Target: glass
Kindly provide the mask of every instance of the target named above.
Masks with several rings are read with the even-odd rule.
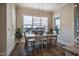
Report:
[[[24,24],[28,24],[27,25],[29,24],[32,25],[32,16],[24,16]]]
[[[33,17],[33,25],[40,25],[40,17]]]
[[[42,30],[47,31],[48,31],[48,18],[46,17],[41,17],[29,16],[24,16],[24,31],[31,33],[33,31],[44,31]]]
[[[60,18],[58,17],[56,18],[55,19],[55,30],[58,35],[60,32]]]

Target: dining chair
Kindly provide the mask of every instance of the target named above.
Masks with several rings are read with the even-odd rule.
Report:
[[[47,32],[43,35],[43,39],[42,39],[45,46],[45,48],[49,48],[50,46],[50,44],[51,40],[50,42],[50,37],[48,32]]]
[[[27,42],[27,47],[28,51],[33,51],[35,47],[35,39],[28,39]]]
[[[53,37],[54,41],[54,45],[53,43],[54,47],[57,47],[57,35],[54,39]]]
[[[25,32],[24,32],[25,44],[25,51],[27,47],[27,40]]]
[[[35,48],[37,49],[41,49],[42,47],[42,40],[40,39],[42,39],[41,35],[37,34],[36,33],[35,44]]]
[[[51,46],[52,41],[51,37],[48,36],[47,39],[47,48],[50,48]]]
[[[25,43],[25,51],[29,54],[34,50],[35,44],[34,45],[35,39],[33,38],[27,38],[26,33],[24,31]]]
[[[55,36],[53,36],[51,40],[51,47],[57,47],[57,35]]]
[[[42,36],[42,48],[47,48],[47,37]]]
[[[47,41],[47,47],[50,48],[58,46],[57,45],[57,35],[49,36],[53,34],[47,34],[50,35],[46,38],[48,38]]]

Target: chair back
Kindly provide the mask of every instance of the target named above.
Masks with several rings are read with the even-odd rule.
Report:
[[[26,33],[24,32],[25,44],[25,51],[27,47],[27,42]]]
[[[24,31],[24,36],[26,41],[26,35]]]

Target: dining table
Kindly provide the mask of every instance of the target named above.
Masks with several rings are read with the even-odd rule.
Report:
[[[49,40],[51,45],[52,42],[51,41],[53,37],[55,41],[54,43],[57,44],[57,34],[47,34],[41,35],[29,34],[26,33],[25,35],[26,35],[25,43],[27,43],[29,41],[34,43],[36,41],[34,40],[38,40],[35,38],[39,38],[40,36],[40,40],[42,38],[47,38],[47,40]],[[50,41],[50,39],[51,39],[51,40]],[[26,45],[25,44],[25,46],[26,46]]]
[[[34,48],[34,47],[37,47],[37,45],[35,45],[35,43],[37,41],[40,42],[39,40],[42,40],[43,41],[43,38],[46,38],[46,43],[47,43],[46,48],[49,48],[52,47],[51,43],[52,44],[52,42],[54,40],[54,42],[55,44],[52,45],[56,47],[57,46],[57,34],[43,34],[43,35],[39,35],[39,34],[36,35],[35,34],[27,34],[26,32],[25,36],[26,36],[26,39],[25,39],[25,49],[26,49],[26,51],[31,51],[32,49],[33,48],[33,50],[37,48]],[[31,43],[31,46],[27,46],[28,44]],[[43,43],[41,47],[43,46]],[[40,44],[38,44],[39,46]],[[37,38],[39,38],[37,39]],[[31,48],[31,47],[33,47]],[[48,42],[49,41],[49,42]],[[42,42],[41,42],[42,43]],[[49,44],[48,44],[49,43]]]

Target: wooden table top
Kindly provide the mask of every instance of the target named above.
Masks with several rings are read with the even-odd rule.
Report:
[[[52,34],[40,35],[28,34],[26,34],[26,37],[29,38],[41,37],[57,37],[57,35],[56,34]]]

